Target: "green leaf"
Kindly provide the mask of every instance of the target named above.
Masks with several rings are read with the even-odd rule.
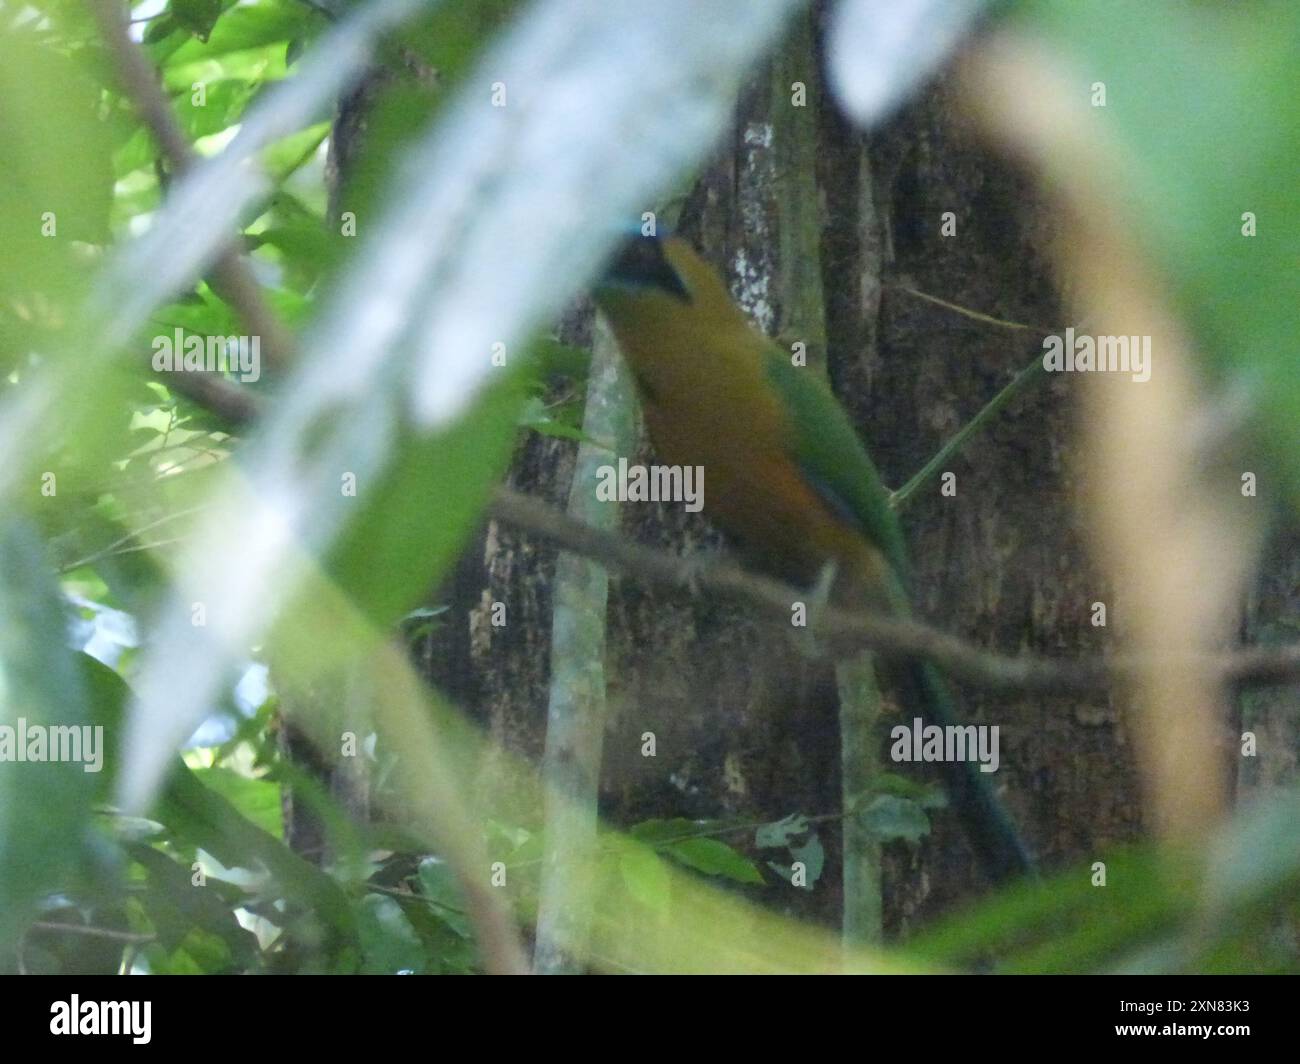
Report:
[[[81,852],[97,782],[105,766],[103,745],[95,742],[86,690],[72,650],[67,645],[65,608],[31,524],[11,517],[0,528],[0,949],[7,949],[36,910],[38,898],[59,888]],[[50,761],[56,739],[65,757]],[[88,771],[98,762],[100,771]]]
[[[914,957],[946,964],[987,966],[992,962],[996,971],[1027,973],[1077,973],[1096,969],[1134,948],[1157,942],[1176,928],[1181,915],[1194,904],[1195,891],[1188,863],[1165,861],[1152,848],[1128,849],[1105,854],[1107,886],[1094,886],[1090,866],[1077,866],[1042,881],[1019,883],[924,930],[909,945]]]
[[[356,930],[346,894],[331,877],[284,845],[281,841],[242,816],[228,800],[201,784],[190,770],[180,763],[168,779],[155,814],[181,838],[203,848],[228,867],[248,867],[260,861],[274,877],[286,896],[300,903],[341,942],[348,942]]]
[[[43,292],[45,299],[56,298],[48,313],[60,314],[59,303],[71,296],[71,283],[85,271],[73,253],[73,242],[103,243],[109,238],[109,211],[113,193],[113,176],[110,162],[111,140],[108,124],[101,120],[102,87],[81,60],[84,51],[70,56],[51,46],[29,23],[26,29],[0,28],[0,170],[0,296],[31,302],[33,292]]]
[[[810,890],[820,878],[825,866],[825,852],[818,836],[815,832],[803,845],[790,847],[790,853],[793,860],[804,865],[806,877],[806,885],[804,889]]]
[[[549,437],[591,443],[599,445],[599,441],[594,440],[580,428],[570,422],[553,417],[542,398],[534,396],[527,400],[520,414],[519,423],[520,427],[527,428]]]
[[[882,772],[874,777],[873,788],[876,793],[893,795],[911,800],[926,809],[944,808],[947,804],[947,797],[941,785],[916,780],[891,772]]]
[[[925,812],[919,804],[911,800],[884,793],[872,799],[860,814],[867,825],[881,841],[901,840],[915,844],[930,832],[931,825]]]
[[[503,470],[514,441],[514,415],[518,402],[517,383],[510,377],[486,389],[475,408],[444,432],[422,439],[412,437],[395,444],[393,463],[376,483],[358,485],[355,512],[329,556],[326,568],[371,618],[386,628],[412,608],[454,559],[473,527],[494,481]]]
[[[171,0],[170,11],[176,21],[205,43],[223,10],[223,0]]]
[[[151,45],[161,41],[181,29],[179,22],[168,12],[150,21],[143,35],[143,43]]]
[[[714,820],[691,820],[681,817],[666,819],[655,818],[640,822],[630,827],[627,832],[631,837],[654,846],[670,841],[678,840],[684,837],[698,835],[718,830],[727,826],[727,822]]]
[[[693,838],[667,845],[663,851],[682,863],[708,875],[725,877],[741,883],[762,884],[764,880],[760,872],[748,859],[717,839],[705,838]]]
[[[132,843],[125,847],[130,856],[147,871],[144,885],[137,897],[163,948],[172,952],[185,947],[201,971],[214,972],[227,969],[236,958],[240,965],[251,964],[258,951],[255,936],[241,926],[233,910],[238,905],[223,893],[235,889],[209,880],[203,885],[195,885],[192,869],[147,845]],[[204,932],[207,942],[200,949],[201,938],[190,938],[197,931]],[[213,939],[223,944],[214,949]]]
[[[168,827],[172,844],[204,849],[227,867],[256,867],[259,863],[269,871],[286,898],[293,900],[324,926],[333,945],[346,946],[355,934],[354,916],[348,897],[335,880],[286,846],[279,838],[243,815],[229,799],[207,786],[176,757],[152,815]],[[78,658],[93,694],[95,721],[104,725],[106,759],[117,765],[120,724],[130,691],[120,675],[84,653]]]
[[[290,225],[274,225],[263,230],[249,239],[253,246],[272,248],[279,252],[287,264],[300,273],[306,287],[313,283],[320,271],[334,253],[334,241],[319,224],[294,224]]]
[[[619,871],[625,888],[634,899],[653,911],[666,916],[670,906],[671,882],[668,866],[651,850],[640,846],[633,846],[626,849],[619,857]]]
[[[205,768],[194,769],[193,773],[200,783],[226,798],[241,814],[264,831],[278,838],[283,838],[282,792],[279,784],[263,779],[250,778],[226,768],[216,766]]]
[[[807,816],[800,814],[792,814],[779,821],[760,826],[755,832],[755,845],[759,848],[779,848],[788,846],[791,838],[808,833],[809,827]]]
[[[423,899],[416,895],[404,896],[395,898],[421,939],[429,971],[438,974],[470,974],[478,970],[478,954],[474,942],[453,928],[443,912],[425,903]]]
[[[529,347],[528,357],[536,376],[543,379],[558,377],[568,378],[581,382],[585,381],[589,373],[591,358],[591,350],[564,343],[551,337],[542,337],[535,340]]]
[[[473,936],[471,926],[465,912],[465,901],[452,869],[445,861],[427,856],[419,863],[417,877],[423,894],[434,906],[438,916],[462,938],[469,939]]]
[[[191,40],[171,54],[168,64],[183,64],[203,59],[213,59],[230,53],[247,51],[281,43],[286,44],[296,36],[308,34],[312,27],[326,25],[326,20],[307,5],[296,0],[263,0],[255,4],[238,4],[222,16],[207,40]],[[219,0],[197,0],[199,4],[219,3]]]
[[[238,123],[259,89],[258,83],[251,81],[230,80],[220,82],[205,88],[201,94],[193,91],[182,92],[173,98],[173,109],[187,137],[192,141],[221,132]]]
[[[358,928],[363,957],[362,972],[366,974],[395,974],[403,971],[417,973],[424,972],[426,964],[425,950],[419,936],[395,899],[385,895],[370,893],[363,897],[358,908]]]
[[[310,125],[271,144],[261,154],[262,164],[275,181],[283,181],[309,161],[329,134],[330,122],[324,121]]]
[[[210,58],[201,58],[186,62],[174,60],[164,67],[164,84],[169,92],[190,92],[196,83],[204,83],[209,91],[222,82],[234,80],[244,82],[281,80],[287,75],[282,45],[270,45],[262,47],[231,52]]]

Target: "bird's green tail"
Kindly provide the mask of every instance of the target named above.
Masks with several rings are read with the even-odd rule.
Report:
[[[944,782],[952,807],[958,816],[982,868],[991,879],[998,882],[1034,872],[1034,863],[1004,805],[994,792],[990,773],[981,772],[979,763],[972,759],[942,762]],[[937,668],[930,663],[914,660],[906,666],[907,687],[916,700],[905,703],[922,707],[923,721],[945,727],[959,724],[953,698],[947,682]]]

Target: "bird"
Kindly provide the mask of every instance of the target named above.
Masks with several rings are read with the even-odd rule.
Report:
[[[847,414],[817,369],[795,364],[790,354],[752,325],[718,273],[679,236],[638,233],[621,241],[593,288],[593,299],[605,318],[634,380],[653,451],[667,464],[704,467],[704,515],[725,535],[748,566],[802,588],[814,587],[831,575],[834,601],[899,617],[910,617],[912,580],[904,535],[884,483]],[[995,883],[1031,873],[1034,864],[1013,822],[975,761],[943,764],[945,788],[983,870]],[[942,728],[958,723],[953,695],[940,671],[928,661],[912,659],[885,664],[881,678],[900,685],[903,704],[917,707]]]

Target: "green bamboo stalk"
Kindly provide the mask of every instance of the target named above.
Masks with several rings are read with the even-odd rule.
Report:
[[[552,622],[550,694],[542,771],[545,793],[545,830],[533,970],[540,974],[570,974],[582,971],[588,951],[594,905],[591,893],[597,834],[597,803],[603,751],[606,681],[604,672],[608,575],[604,566],[574,554],[562,553],[557,561]],[[620,454],[630,453],[635,445],[633,408],[629,385],[611,336],[599,326],[588,384],[583,430],[568,501],[568,514],[599,528],[612,529],[618,524],[618,504],[598,501],[595,494],[596,468],[610,460],[609,450],[590,441],[605,440]]]
[[[1011,381],[964,426],[946,442],[934,456],[908,481],[891,495],[891,504],[899,510],[913,496],[917,490],[946,466],[954,455],[1009,403],[1045,376],[1042,355],[1038,353],[1031,362],[1019,371]]]

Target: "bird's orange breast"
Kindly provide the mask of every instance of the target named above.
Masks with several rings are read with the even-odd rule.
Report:
[[[842,587],[858,589],[887,584],[888,565],[859,529],[834,510],[806,478],[794,458],[795,425],[765,375],[764,358],[769,341],[751,328],[713,272],[693,255],[669,245],[668,257],[684,279],[691,297],[684,301],[663,291],[605,292],[600,303],[636,380],[648,432],[659,460],[671,465],[703,467],[703,513],[731,537],[755,566],[803,586],[812,585],[828,562],[836,563]]]
[[[721,530],[729,535],[754,566],[803,586],[812,585],[828,562],[835,562],[842,577],[869,585],[884,567],[883,560],[855,528],[843,520],[810,485],[790,454],[791,430],[776,399],[744,387],[733,375],[693,385],[680,381],[642,390],[642,406],[647,429],[658,459],[668,464],[697,466],[703,469],[703,513]]]

